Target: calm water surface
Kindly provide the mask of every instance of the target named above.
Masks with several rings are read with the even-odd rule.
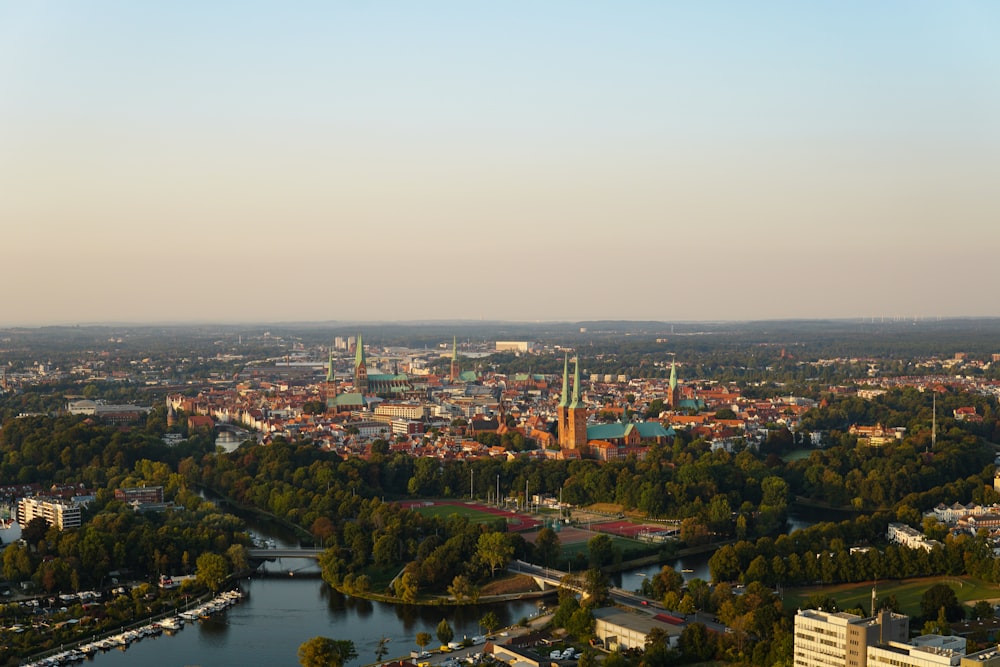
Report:
[[[298,665],[297,650],[300,644],[315,636],[354,640],[359,656],[351,665],[373,663],[376,644],[383,635],[390,638],[390,656],[401,656],[416,648],[413,639],[418,632],[425,631],[432,635],[441,618],[448,618],[457,638],[479,634],[478,620],[490,609],[507,625],[536,612],[536,601],[525,601],[502,605],[449,609],[387,605],[340,595],[317,579],[300,577],[259,578],[243,582],[242,588],[248,594],[245,600],[207,621],[190,623],[175,635],[146,639],[131,646],[125,651],[115,650],[95,655],[92,663],[98,667],[117,665],[140,665],[155,667],[231,665],[269,667]]]
[[[188,623],[177,634],[145,639],[132,645],[126,651],[116,650],[96,654],[90,664],[100,667],[139,665],[151,667],[170,667],[232,665],[251,667],[298,666],[297,651],[300,644],[316,636],[353,640],[359,656],[348,665],[355,666],[374,662],[377,643],[384,636],[390,638],[388,658],[406,656],[416,647],[413,640],[418,632],[428,632],[434,637],[431,646],[436,646],[435,629],[442,618],[447,618],[457,638],[481,634],[478,622],[488,611],[493,611],[505,626],[537,613],[538,600],[527,600],[503,604],[456,608],[416,607],[378,603],[343,595],[332,590],[317,577],[319,569],[314,561],[306,559],[283,559],[265,563],[262,569],[277,576],[243,580],[240,585],[246,596],[243,601],[208,620]],[[275,541],[279,547],[298,547],[294,535],[279,526],[244,517],[252,531]]]

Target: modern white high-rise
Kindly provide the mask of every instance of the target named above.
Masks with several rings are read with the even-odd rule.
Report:
[[[884,611],[873,617],[865,618],[845,612],[832,613],[819,610],[798,610],[794,624],[794,666],[799,667],[867,667],[868,647],[891,642],[905,642],[909,635],[909,620],[907,616]]]
[[[81,526],[81,510],[78,504],[59,499],[26,497],[19,500],[17,510],[17,520],[22,527],[36,517],[43,517],[50,526],[55,526],[60,530]]]
[[[925,635],[909,640],[909,617],[882,610],[877,616],[865,618],[844,612],[832,613],[815,610],[800,610],[795,617],[794,652],[794,667],[1000,667],[1000,647],[992,647],[966,656],[966,639],[956,636]]]

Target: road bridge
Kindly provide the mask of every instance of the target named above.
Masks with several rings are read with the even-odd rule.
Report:
[[[583,594],[585,590],[578,584],[570,584],[568,580],[563,579],[572,573],[538,566],[519,560],[509,562],[508,569],[509,571],[530,576],[543,591],[555,587],[564,587],[579,593]],[[630,591],[615,587],[608,587],[608,593],[614,601],[627,606],[638,608],[662,608],[662,604],[647,599]]]
[[[319,548],[272,548],[270,549],[248,549],[248,558],[256,560],[272,560],[290,558],[306,558],[316,560],[321,556],[325,549]]]

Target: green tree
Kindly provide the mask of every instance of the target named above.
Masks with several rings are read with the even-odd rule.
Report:
[[[598,568],[594,567],[587,570],[584,574],[581,581],[584,593],[587,603],[593,606],[602,606],[609,598],[609,588],[610,584],[606,575]]]
[[[602,533],[591,538],[588,542],[588,550],[591,567],[600,568],[612,562],[614,558],[614,547],[611,538],[607,535]]]
[[[578,667],[598,667],[599,663],[595,652],[590,649],[586,649],[580,657],[578,663]]]
[[[12,582],[18,582],[26,580],[30,578],[33,572],[33,568],[28,550],[28,547],[17,543],[13,543],[5,548],[3,554],[3,574],[5,579]]]
[[[974,617],[978,619],[991,619],[995,617],[995,611],[992,604],[986,600],[980,600],[975,603],[972,612]]]
[[[330,547],[321,554],[319,559],[319,563],[321,570],[321,576],[326,583],[335,588],[340,586],[343,578],[347,571],[347,564],[343,557],[341,550],[337,547]]]
[[[945,636],[950,636],[952,632],[951,626],[946,617],[945,607],[941,607],[935,620],[930,620],[926,621],[922,629],[922,634],[933,634]]]
[[[679,640],[679,645],[682,652],[688,660],[697,662],[709,660],[715,654],[715,643],[713,635],[707,631],[707,627],[700,623],[691,623],[682,630]]]
[[[247,548],[241,544],[232,544],[226,551],[226,556],[235,572],[245,572],[250,569],[249,560],[249,556]]]
[[[485,629],[488,634],[491,634],[500,627],[501,622],[497,616],[493,611],[488,611],[482,618],[479,623]]]
[[[324,637],[315,637],[300,645],[298,652],[298,658],[302,667],[342,667],[348,661],[357,657],[357,653],[353,641],[347,640],[335,640]]]
[[[25,524],[22,530],[22,537],[29,546],[33,547],[37,547],[39,543],[45,536],[49,529],[48,522],[42,517],[36,516]]]
[[[424,632],[418,632],[415,637],[415,642],[418,647],[422,651],[432,641],[432,637],[430,633]]]
[[[447,620],[448,619],[442,619],[436,628],[436,636],[442,645],[447,645],[454,637],[454,632]]]
[[[477,544],[477,554],[481,560],[491,567],[491,576],[495,576],[495,572],[498,567],[505,567],[514,553],[514,548],[505,534],[497,532],[491,532],[480,535]]]
[[[461,604],[468,600],[473,600],[478,597],[478,592],[466,576],[458,575],[454,577],[452,584],[448,587],[448,591],[454,598],[457,603]]]
[[[590,607],[581,607],[574,611],[565,627],[568,633],[581,640],[592,634],[594,629],[595,620]]]
[[[396,596],[406,603],[411,604],[416,601],[418,594],[418,586],[416,578],[410,571],[406,571],[395,580],[393,585]]]
[[[217,592],[222,586],[229,574],[229,568],[227,560],[221,555],[210,552],[207,552],[200,555],[196,561],[196,571],[195,573],[197,581],[213,592]]]
[[[561,544],[557,534],[552,528],[546,527],[540,530],[535,540],[535,554],[539,563],[547,567],[553,567],[557,562],[561,553]]]
[[[953,622],[964,618],[964,611],[953,589],[946,584],[940,583],[932,586],[924,592],[921,598],[921,614],[927,620],[933,620],[938,617],[939,613],[943,608],[945,617],[948,622]]]

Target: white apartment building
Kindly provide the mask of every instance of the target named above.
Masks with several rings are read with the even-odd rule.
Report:
[[[414,402],[403,403],[393,402],[383,402],[374,409],[374,415],[379,416],[387,416],[393,418],[402,418],[414,420],[422,419],[428,416],[429,412],[429,406]]]
[[[55,526],[61,530],[81,526],[81,510],[78,504],[58,499],[36,498],[23,498],[18,501],[17,514],[17,521],[22,526],[26,526],[28,522],[37,517],[43,517],[50,526]]]
[[[888,525],[887,532],[887,539],[891,542],[914,549],[923,549],[930,552],[935,546],[943,546],[936,540],[929,540],[920,532],[905,524],[893,522]]]
[[[526,353],[532,351],[534,348],[534,343],[527,341],[496,341],[495,348],[497,352],[510,351],[515,352]]]

